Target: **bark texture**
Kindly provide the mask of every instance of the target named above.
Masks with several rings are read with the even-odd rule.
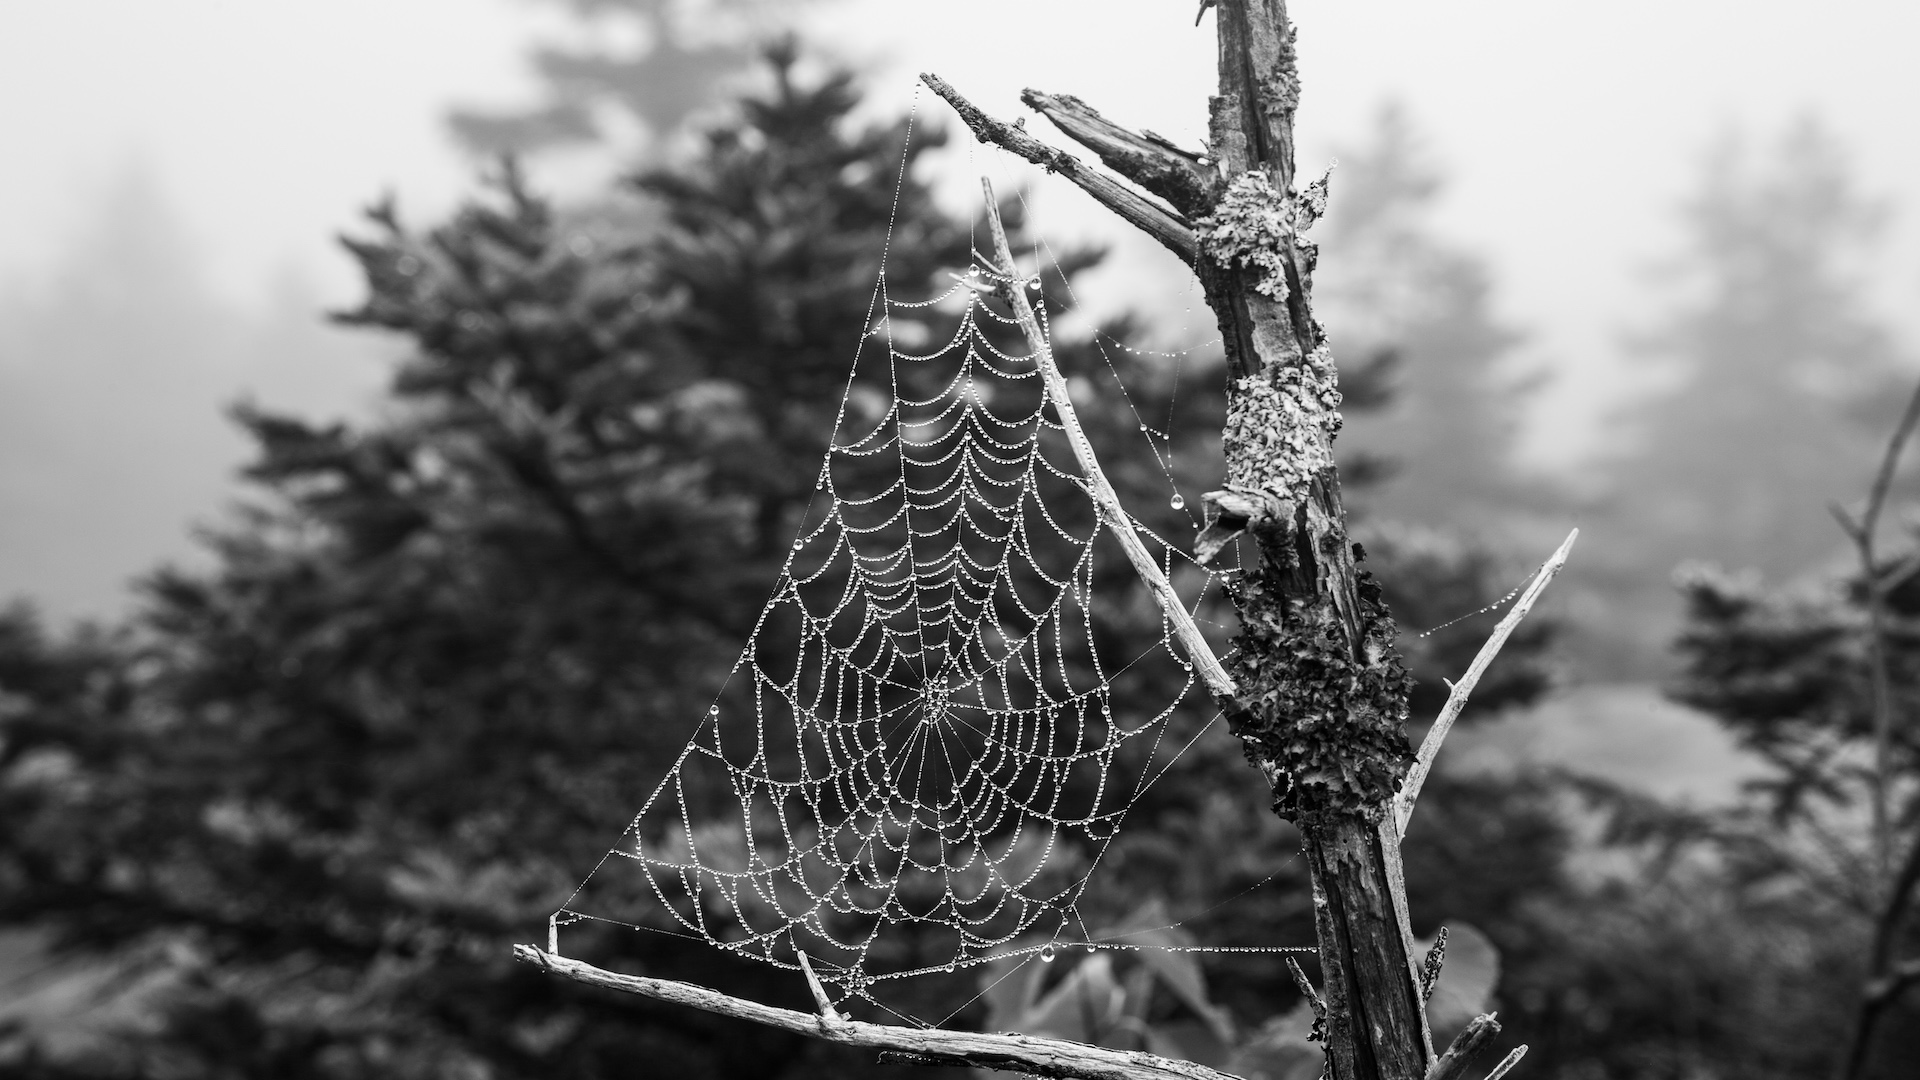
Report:
[[[1210,151],[1228,183],[1210,214],[1194,222],[1203,254],[1198,270],[1226,346],[1231,381],[1226,439],[1228,487],[1261,508],[1245,520],[1259,557],[1231,590],[1242,625],[1228,664],[1241,695],[1230,719],[1250,758],[1274,783],[1274,810],[1299,825],[1312,881],[1332,1072],[1336,1080],[1408,1080],[1424,1076],[1433,1061],[1405,909],[1392,800],[1413,758],[1404,730],[1409,680],[1393,648],[1394,627],[1376,586],[1358,564],[1362,554],[1349,540],[1331,443],[1339,428],[1337,375],[1309,295],[1316,251],[1302,234],[1324,208],[1324,185],[1297,189],[1292,126],[1300,95],[1292,29],[1283,0],[1223,0],[1217,5],[1219,93],[1211,102]]]

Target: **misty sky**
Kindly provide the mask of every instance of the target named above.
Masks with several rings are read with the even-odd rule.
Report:
[[[451,145],[442,120],[450,105],[513,105],[534,93],[522,54],[537,39],[575,33],[545,3],[503,0],[10,0],[0,6],[0,122],[9,166],[0,173],[0,312],[36,329],[0,340],[0,421],[58,429],[85,393],[124,391],[91,430],[112,473],[80,495],[55,459],[0,461],[0,595],[38,594],[59,612],[106,610],[128,573],[188,551],[187,525],[215,513],[240,452],[218,409],[244,392],[327,414],[369,399],[380,375],[367,343],[316,327],[294,342],[287,321],[356,299],[354,274],[332,240],[373,196],[394,189],[415,221],[430,220],[470,189],[473,166]],[[1630,0],[1604,5],[1527,0],[1296,0],[1305,81],[1302,168],[1319,171],[1336,143],[1359,138],[1384,100],[1404,102],[1450,180],[1438,221],[1445,232],[1492,264],[1501,314],[1529,335],[1521,359],[1556,373],[1528,451],[1541,462],[1564,462],[1593,447],[1591,424],[1619,381],[1623,336],[1658,298],[1644,270],[1672,244],[1674,203],[1690,188],[1709,140],[1732,127],[1767,138],[1801,112],[1817,113],[1844,139],[1866,188],[1896,206],[1876,303],[1912,343],[1920,340],[1920,139],[1915,139],[1920,4],[1839,0],[1814,8],[1771,0]],[[913,102],[912,74],[934,69],[998,115],[1018,116],[1021,85],[1077,94],[1117,119],[1198,145],[1212,76],[1211,24],[1193,29],[1194,0],[824,0],[808,35],[869,72],[872,109],[894,113]],[[196,253],[174,285],[243,330],[204,340],[168,321],[164,342],[136,357],[38,347],[50,312],[81,320],[88,289],[73,279],[78,254],[114,237],[113,207],[169,218],[174,249]],[[1179,309],[1162,276],[1114,271],[1093,306]],[[1108,228],[1075,191],[1042,188],[1042,226],[1064,238]],[[606,170],[605,158],[554,161],[545,178],[578,189]],[[127,512],[67,512],[90,497]],[[970,164],[958,151],[948,159],[965,187]],[[1121,262],[1152,254],[1129,240]]]

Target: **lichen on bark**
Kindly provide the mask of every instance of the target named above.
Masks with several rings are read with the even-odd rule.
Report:
[[[1330,352],[1323,344],[1297,364],[1270,366],[1260,373],[1236,380],[1229,402],[1223,443],[1229,465],[1228,485],[1246,492],[1264,492],[1293,502],[1303,497],[1305,485],[1334,463],[1330,444],[1343,423],[1338,407],[1342,401]]]
[[[1282,817],[1305,826],[1332,815],[1358,815],[1373,820],[1390,802],[1414,756],[1403,729],[1411,679],[1393,650],[1394,626],[1370,573],[1357,571],[1359,639],[1351,650],[1336,608],[1292,594],[1286,568],[1265,559],[1227,585],[1242,619],[1227,665],[1245,708],[1230,719],[1249,759],[1278,777],[1273,793],[1273,810]]]
[[[1297,197],[1277,189],[1264,171],[1250,170],[1232,179],[1210,213],[1194,222],[1204,253],[1220,265],[1255,270],[1254,292],[1280,302],[1288,298],[1287,271],[1291,251],[1311,246],[1302,235],[1325,211],[1329,176],[1310,184],[1305,192]]]

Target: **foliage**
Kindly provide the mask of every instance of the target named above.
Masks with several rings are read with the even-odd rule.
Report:
[[[88,1042],[56,1046],[24,1028],[5,1044],[10,1063],[42,1075],[626,1076],[636,1060],[676,1074],[804,1077],[842,1072],[855,1060],[827,1046],[563,988],[509,964],[506,945],[533,936],[680,747],[756,615],[802,513],[884,250],[894,292],[919,294],[967,261],[971,223],[940,213],[912,166],[938,139],[916,135],[901,173],[902,124],[854,129],[855,92],[845,75],[802,85],[792,50],[774,50],[770,91],[745,99],[684,167],[636,177],[628,205],[577,216],[554,209],[505,166],[484,198],[423,233],[382,204],[349,246],[367,278],[368,298],[341,320],[407,340],[383,417],[357,428],[243,408],[234,415],[256,446],[252,504],[207,539],[214,568],[155,573],[138,619],[116,632],[52,638],[18,612],[0,620],[1,921],[57,944],[62,972],[125,974]],[[1260,788],[1220,731],[1191,742],[1208,720],[1194,708],[1143,771],[1172,768],[1135,808],[1116,855],[1108,921],[1160,896],[1205,908],[1283,869],[1261,899],[1191,923],[1197,933],[1246,929],[1254,942],[1310,938],[1304,895],[1283,872],[1296,839],[1265,809]],[[1061,341],[1061,366],[1093,396],[1082,415],[1126,503],[1162,536],[1193,527],[1148,456],[1106,454],[1164,416],[1182,490],[1213,485],[1224,396],[1218,359],[1177,370],[1143,356]],[[803,986],[675,937],[576,928],[576,947],[602,965],[690,979],[760,1001],[806,1008]],[[1112,561],[1099,622],[1116,649],[1162,631],[1126,565]],[[1291,984],[1282,970],[1226,982],[1239,1015],[1269,1017]],[[970,992],[935,985],[915,1012],[942,1016]],[[1482,567],[1461,562],[1461,595],[1493,599]],[[1078,274],[1095,256],[1076,255],[1059,270]],[[1024,248],[1017,205],[1002,210]],[[1221,856],[1190,875],[1198,851]]]
[[[1783,578],[1807,572],[1844,545],[1822,508],[1836,493],[1852,491],[1875,459],[1902,381],[1892,340],[1862,302],[1862,285],[1885,209],[1860,191],[1833,136],[1813,120],[1801,120],[1761,149],[1729,137],[1716,146],[1682,212],[1683,242],[1658,281],[1665,308],[1633,343],[1661,384],[1656,395],[1634,404],[1631,424],[1621,424],[1621,450],[1607,466],[1609,492],[1594,510],[1600,542],[1586,556],[1599,586],[1590,601],[1601,633],[1624,639],[1616,664],[1646,672],[1655,665],[1648,646],[1669,637],[1679,617],[1664,576],[1682,563],[1705,557]]]
[[[566,9],[581,32],[577,41],[544,41],[529,57],[542,86],[541,100],[511,109],[456,108],[447,119],[455,135],[467,148],[483,154],[531,154],[608,139],[624,119],[643,125],[655,150],[694,114],[717,98],[719,89],[751,68],[756,55],[751,43],[803,5],[762,0],[705,0],[691,4],[674,0],[549,0],[552,7]]]
[[[166,1057],[187,1074],[244,1071],[434,1075],[481,1068],[500,1075],[623,1072],[635,1052],[718,1072],[814,1069],[779,1039],[710,1041],[700,1025],[573,995],[509,968],[506,944],[534,933],[674,752],[756,613],[796,523],[879,267],[905,138],[901,125],[851,130],[855,94],[845,76],[801,87],[779,53],[772,94],[748,100],[687,169],[637,179],[660,224],[635,236],[570,223],[504,171],[493,196],[422,236],[376,207],[371,236],[350,243],[369,280],[369,299],[344,320],[406,335],[416,351],[395,373],[390,417],[363,431],[241,410],[260,455],[248,475],[267,497],[213,539],[215,571],[156,575],[141,624],[110,665],[129,689],[76,716],[37,702],[7,724],[10,761],[74,760],[68,783],[32,787],[21,764],[6,779],[16,822],[0,852],[11,878],[5,920],[54,928],[72,946],[100,949],[161,935],[188,942],[206,959],[199,982],[115,1069]],[[890,271],[909,293],[967,258],[967,227],[936,212],[923,186],[904,188]],[[668,938],[632,944],[627,959],[670,974],[705,958]],[[774,1001],[794,994],[724,970],[710,980]],[[909,166],[936,138],[909,147]]]
[[[1495,317],[1491,272],[1480,258],[1438,234],[1430,220],[1444,181],[1407,108],[1391,105],[1382,108],[1362,140],[1338,148],[1339,167],[1331,173],[1327,217],[1314,229],[1322,252],[1315,275],[1314,300],[1341,361],[1343,390],[1351,406],[1355,399],[1352,372],[1365,370],[1384,395],[1360,399],[1373,407],[1351,416],[1338,451],[1345,485],[1358,473],[1378,481],[1352,507],[1360,518],[1414,522],[1488,543],[1508,532],[1515,518],[1555,507],[1555,492],[1525,479],[1515,464],[1518,419],[1537,378],[1514,369],[1512,355],[1522,337]]]

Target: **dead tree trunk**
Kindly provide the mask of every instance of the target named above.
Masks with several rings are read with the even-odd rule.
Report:
[[[1241,535],[1249,539],[1255,557],[1230,588],[1241,624],[1228,665],[1236,690],[1222,705],[1249,758],[1273,784],[1273,809],[1299,827],[1312,879],[1328,1054],[1337,1080],[1421,1078],[1434,1063],[1401,879],[1394,801],[1413,759],[1404,731],[1409,680],[1393,649],[1394,626],[1347,533],[1332,442],[1339,428],[1337,373],[1310,301],[1315,248],[1302,234],[1324,208],[1325,183],[1297,188],[1292,126],[1299,97],[1293,30],[1283,0],[1220,0],[1217,5],[1219,92],[1211,101],[1210,145],[1205,156],[1183,152],[1155,136],[1120,129],[1075,99],[1028,92],[1024,99],[1114,170],[1170,203],[1170,208],[1098,185],[1078,162],[974,111],[944,84],[930,79],[980,136],[1065,175],[1191,262],[1220,325],[1230,380],[1225,440],[1227,486],[1207,496],[1208,525],[1195,550],[1204,561]]]
[[[1394,626],[1348,535],[1331,444],[1339,426],[1337,376],[1309,294],[1315,250],[1299,233],[1320,212],[1325,188],[1297,194],[1292,126],[1299,97],[1293,34],[1283,0],[1223,0],[1217,12],[1220,92],[1211,102],[1210,151],[1229,183],[1203,235],[1199,275],[1226,344],[1230,385],[1226,441],[1229,493],[1255,496],[1244,523],[1259,553],[1255,565],[1231,590],[1242,625],[1228,666],[1240,690],[1232,724],[1248,755],[1274,782],[1274,811],[1298,825],[1312,881],[1330,1063],[1338,1080],[1421,1077],[1433,1061],[1402,884],[1392,802],[1413,757],[1404,732],[1409,680],[1394,650]],[[1210,515],[1224,515],[1226,498],[1209,498]]]
[[[1027,90],[1022,99],[1149,196],[981,111],[938,77],[922,76],[979,138],[1056,172],[1192,265],[1220,325],[1228,363],[1227,484],[1206,497],[1207,526],[1196,541],[1195,557],[1208,562],[1229,544],[1244,539],[1250,557],[1229,588],[1241,626],[1223,671],[1196,633],[1180,636],[1251,761],[1270,783],[1275,812],[1298,825],[1311,876],[1322,981],[1315,1003],[1335,1080],[1455,1080],[1499,1030],[1492,1016],[1480,1017],[1438,1058],[1432,1047],[1402,881],[1399,841],[1438,746],[1487,663],[1567,558],[1574,536],[1549,560],[1462,678],[1416,759],[1403,731],[1410,681],[1394,651],[1394,625],[1347,532],[1332,444],[1340,426],[1337,373],[1309,293],[1316,249],[1303,235],[1325,206],[1325,181],[1297,189],[1292,124],[1299,97],[1293,34],[1284,0],[1202,0],[1201,11],[1217,8],[1220,92],[1211,101],[1210,146],[1203,154],[1115,125],[1077,99]],[[559,957],[551,944],[546,951],[520,945],[515,955],[568,977],[936,1063],[993,1065],[1043,1075],[1108,1080],[1220,1076],[1196,1065],[1025,1036],[926,1031],[847,1022],[817,988],[819,1018],[767,1008],[680,984],[616,975]],[[1036,357],[1049,364],[1037,328],[1028,327]],[[1522,1046],[1494,1069],[1494,1080],[1519,1060]],[[1011,281],[1018,277],[1002,241],[998,253]],[[1114,499],[1102,481],[1090,488],[1105,506]],[[1107,508],[1118,528],[1125,510]]]

